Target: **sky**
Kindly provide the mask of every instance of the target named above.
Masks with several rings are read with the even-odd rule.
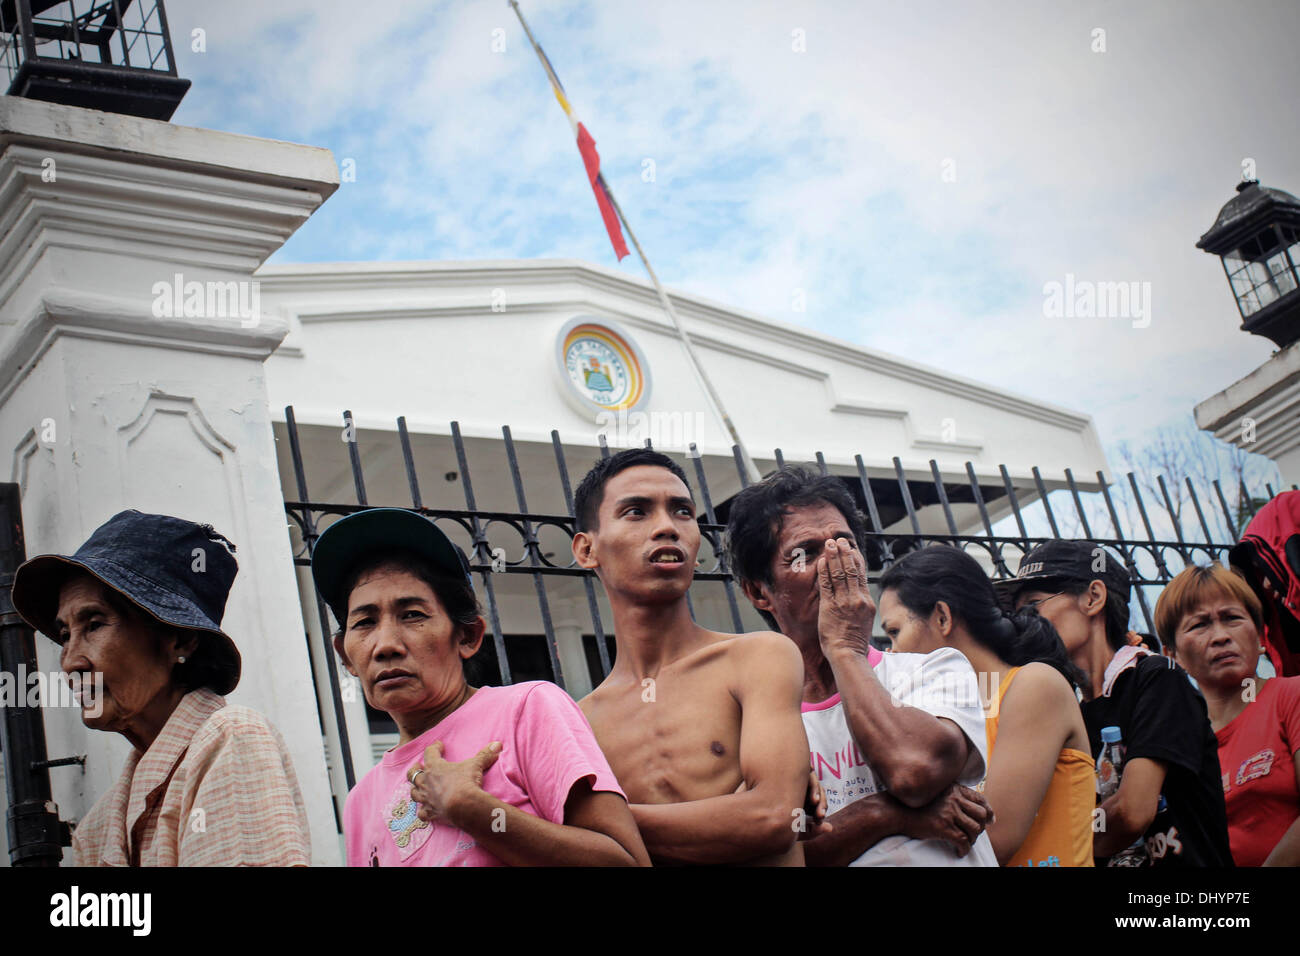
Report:
[[[1267,360],[1273,343],[1244,333],[1219,261],[1194,247],[1251,163],[1262,184],[1300,193],[1299,61],[1300,5],[1291,0],[1099,2],[854,2],[816,3],[521,0],[521,8],[598,146],[606,176],[665,285],[1092,415],[1107,448],[1189,419],[1193,407]],[[506,1],[168,0],[180,74],[194,83],[172,122],[328,147],[356,172],[272,259],[273,263],[576,257],[644,278],[635,255],[616,263],[568,125]],[[1047,289],[1070,282],[1134,282],[1143,313],[1118,316],[1054,315]]]

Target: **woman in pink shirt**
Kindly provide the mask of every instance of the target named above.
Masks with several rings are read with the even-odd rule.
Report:
[[[485,629],[463,554],[431,521],[411,511],[383,508],[360,512],[339,520],[322,534],[313,552],[312,571],[318,589],[341,625],[333,643],[349,672],[360,679],[367,702],[392,716],[400,731],[399,743],[350,791],[343,816],[349,866],[648,865],[649,859],[624,796],[582,712],[566,693],[546,680],[478,689],[467,683],[462,666],[480,647]]]

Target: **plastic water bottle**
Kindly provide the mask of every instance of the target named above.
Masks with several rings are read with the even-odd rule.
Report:
[[[1102,750],[1098,758],[1096,767],[1098,804],[1117,793],[1120,785],[1126,753],[1120,727],[1110,726],[1101,729]],[[1108,866],[1137,867],[1149,865],[1149,859],[1143,837],[1139,836],[1132,845],[1117,853],[1109,859]]]
[[[1096,762],[1096,787],[1098,802],[1104,802],[1118,790],[1125,756],[1125,749],[1120,728],[1116,726],[1108,726],[1101,729],[1102,748]]]

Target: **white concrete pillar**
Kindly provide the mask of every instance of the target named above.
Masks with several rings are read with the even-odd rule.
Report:
[[[552,624],[556,639],[557,653],[564,676],[566,690],[576,700],[585,696],[593,690],[583,640],[583,631],[587,628],[585,599],[565,596],[552,600]]]
[[[210,523],[237,544],[239,569],[223,622],[243,656],[243,676],[230,701],[258,709],[278,727],[289,745],[308,808],[316,864],[341,861],[268,408],[263,363],[288,331],[284,318],[260,312],[259,289],[250,276],[338,186],[337,167],[327,150],[4,96],[0,101],[0,449],[9,458],[8,479],[21,484],[28,553],[71,552],[104,520],[126,507]],[[130,746],[118,735],[85,731],[75,710],[45,712],[50,756],[87,753],[86,769],[56,768],[50,773],[62,817],[79,819],[116,778]],[[39,637],[41,669],[57,670],[54,644]]]
[[[300,605],[313,649],[314,678],[318,698],[324,702],[328,768],[332,790],[337,806],[341,813],[348,791],[342,753],[341,737],[335,717],[329,668],[336,670],[355,780],[360,780],[375,764],[365,699],[358,679],[347,672],[332,646],[332,638],[323,631],[316,603],[316,592],[308,567],[298,567]],[[327,618],[331,627],[338,627],[328,611]]]

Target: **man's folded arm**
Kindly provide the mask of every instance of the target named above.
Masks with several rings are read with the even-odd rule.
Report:
[[[746,788],[740,792],[675,804],[633,804],[632,811],[647,848],[656,860],[702,864],[741,863],[786,852],[795,844],[802,827],[815,827],[815,821],[802,819],[809,767],[808,746],[800,715],[803,663],[795,646],[784,636],[772,633],[757,633],[738,640],[736,650],[736,692],[742,711],[739,761]]]
[[[910,807],[924,807],[957,781],[969,757],[969,743],[960,728],[921,709],[900,704],[878,680],[865,654],[837,649],[827,657],[831,664],[851,734],[868,762],[898,800]]]
[[[805,864],[810,867],[838,867],[847,866],[885,837],[904,832],[906,816],[903,805],[886,793],[875,793],[850,803],[826,818],[833,828],[830,832],[821,834],[804,843]]]

